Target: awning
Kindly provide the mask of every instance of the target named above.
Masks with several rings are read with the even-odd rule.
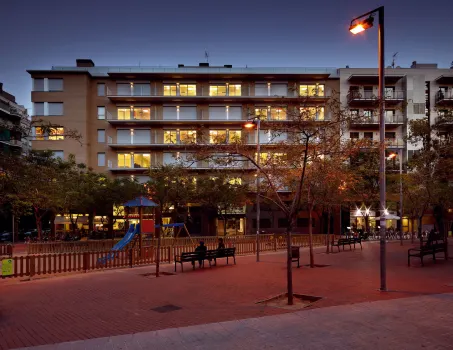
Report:
[[[158,206],[156,203],[149,199],[143,196],[140,196],[136,198],[127,202],[122,206],[126,207],[156,207]]]

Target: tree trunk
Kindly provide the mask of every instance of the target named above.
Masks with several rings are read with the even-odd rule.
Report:
[[[369,232],[369,215],[365,215],[365,231],[368,232]]]
[[[94,212],[90,212],[89,214],[88,221],[88,227],[89,225],[88,233],[92,231],[93,231],[94,221]]]
[[[156,213],[158,225],[161,227],[157,228],[156,227],[157,243],[156,262],[156,277],[159,277],[160,263],[160,258],[161,238],[161,230],[163,222],[162,221],[162,217],[163,207],[160,207],[158,212]]]
[[[50,228],[51,232],[51,236],[55,241],[56,237],[55,222],[56,215],[52,210],[51,214],[50,223],[51,227]]]
[[[411,218],[411,241],[412,245],[414,242],[414,238],[415,234],[414,236],[415,230],[414,228],[415,222],[413,215]]]
[[[329,254],[330,252],[330,229],[331,221],[330,223],[331,215],[330,208],[329,206],[327,213],[327,217],[328,221],[327,226],[327,242],[326,253]]]
[[[109,236],[114,240],[113,225],[113,213],[110,213],[107,215],[108,219],[108,224],[107,222],[108,231],[107,231]]]
[[[420,241],[420,246],[422,246],[422,221],[423,215],[418,217],[418,233]]]
[[[34,207],[34,211],[36,224],[38,235],[37,239],[40,240],[41,240],[42,234],[42,221],[41,223],[42,216],[40,216],[39,212],[39,208]]]
[[[289,218],[289,224],[287,230],[286,238],[287,248],[287,299],[288,305],[293,305],[294,301],[293,300],[293,294],[292,271],[292,251],[291,247],[292,243],[292,238],[291,236],[292,228],[295,227],[296,223],[297,212],[292,214]]]
[[[312,216],[313,204],[310,204],[309,207],[309,248],[310,266],[312,268],[314,268],[314,260],[313,245],[312,226]]]

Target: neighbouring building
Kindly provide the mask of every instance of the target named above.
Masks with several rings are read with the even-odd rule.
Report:
[[[131,176],[142,182],[147,181],[146,171],[149,167],[176,162],[176,158],[185,158],[192,150],[186,145],[197,141],[199,131],[213,139],[220,135],[227,140],[239,136],[251,144],[256,143],[256,132],[244,129],[243,124],[254,113],[265,114],[269,121],[286,119],[285,108],[272,107],[283,102],[290,106],[297,104],[299,94],[307,96],[310,105],[318,108],[317,121],[327,120],[331,117],[325,101],[338,91],[342,105],[370,117],[367,121],[351,125],[347,137],[378,139],[378,120],[372,110],[376,100],[378,79],[376,69],[296,68],[235,68],[230,65],[216,66],[201,62],[198,66],[158,67],[97,67],[90,59],[78,59],[74,67],[53,67],[48,70],[29,70],[33,83],[33,117],[61,124],[66,128],[77,130],[83,137],[82,142],[64,138],[63,128],[45,136],[39,128],[34,129],[33,149],[52,149],[57,156],[64,158],[73,153],[78,162],[83,162],[96,171],[105,172],[113,176]],[[386,70],[386,117],[387,125],[386,136],[390,149],[400,152],[403,161],[412,155],[415,148],[404,141],[408,120],[428,115],[432,121],[442,109],[452,105],[453,69],[438,69],[436,65],[423,65],[415,63],[409,69],[395,68]],[[232,215],[226,224],[229,233],[241,234],[254,233],[256,210],[252,205]],[[213,225],[197,206],[187,208],[193,221],[192,234],[214,234],[223,231],[223,222]],[[286,221],[278,210],[262,205],[260,226],[263,231],[285,232]],[[335,217],[334,227],[345,227],[354,219],[355,208]],[[254,168],[242,163],[225,169],[233,174],[253,173]],[[210,172],[210,162],[201,161],[192,165],[194,174]],[[301,214],[296,229],[301,232],[308,232],[308,215]],[[320,219],[314,218],[314,233],[320,232]],[[267,130],[262,130],[261,140],[266,140]],[[64,217],[59,223],[64,224]]]
[[[22,154],[28,152],[31,148],[31,141],[26,138],[25,135],[30,129],[30,119],[24,106],[17,104],[14,96],[3,90],[3,84],[0,82],[0,152],[5,152],[11,154]]]

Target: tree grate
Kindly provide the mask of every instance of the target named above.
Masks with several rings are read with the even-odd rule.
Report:
[[[180,307],[175,305],[169,304],[167,305],[161,306],[159,307],[153,308],[150,310],[160,313],[166,313],[179,310],[183,308]]]

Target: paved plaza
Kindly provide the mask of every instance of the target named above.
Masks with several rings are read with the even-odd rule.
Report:
[[[428,257],[424,268],[414,259],[412,267],[407,268],[407,249],[412,245],[406,242],[402,248],[397,241],[388,244],[388,293],[379,292],[379,243],[365,243],[364,248],[326,255],[323,248],[316,249],[315,262],[328,267],[311,269],[304,267],[294,269],[294,290],[298,293],[323,297],[309,308],[297,312],[261,305],[255,302],[285,292],[285,254],[281,252],[263,255],[260,263],[256,263],[253,256],[237,257],[237,265],[227,265],[220,260],[217,267],[191,270],[187,264],[185,271],[157,278],[147,275],[155,271],[153,267],[115,270],[40,279],[30,281],[10,280],[0,281],[0,349],[7,349],[72,342],[58,345],[58,349],[213,349],[217,349],[356,348],[408,349],[421,348],[448,348],[453,345],[453,336],[449,319],[453,319],[453,262],[440,260],[434,264]],[[170,304],[176,311],[160,312],[152,310]],[[163,271],[173,272],[173,265],[164,265]],[[308,252],[303,250],[303,263],[308,263]]]

